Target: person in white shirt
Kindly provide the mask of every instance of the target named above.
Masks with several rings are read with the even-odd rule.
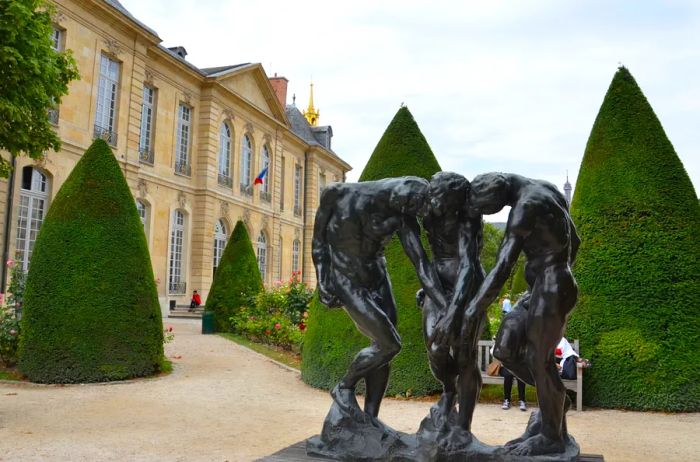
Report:
[[[511,312],[512,311],[512,307],[511,302],[509,298],[509,295],[506,295],[503,299],[501,304],[502,308],[502,314],[505,315]]]
[[[558,362],[557,366],[562,379],[572,380],[576,379],[576,361],[578,355],[564,336],[563,336],[555,350],[555,356]]]

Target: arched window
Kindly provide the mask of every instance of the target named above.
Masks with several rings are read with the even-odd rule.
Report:
[[[38,170],[28,165],[22,169],[22,181],[20,193],[17,223],[16,246],[15,259],[21,266],[21,270],[27,272],[34,244],[45,215],[48,197],[48,182],[46,176]]]
[[[231,173],[230,169],[231,159],[231,143],[232,139],[230,127],[226,123],[222,123],[220,130],[220,140],[218,162],[219,163],[218,170],[218,180],[219,184],[230,187],[231,185]]]
[[[227,241],[227,234],[228,236],[226,225],[224,221],[220,219],[216,221],[215,228],[214,236],[213,259],[213,269],[215,274],[217,266],[218,267],[225,248]]]
[[[241,159],[241,176],[240,183],[242,189],[250,186],[252,173],[252,144],[249,136],[246,134],[243,138],[242,144]]]
[[[173,221],[171,234],[169,268],[169,294],[186,294],[186,284],[184,280],[183,269],[183,257],[185,250],[185,214],[180,210],[173,211]]]
[[[267,240],[265,235],[263,231],[261,231],[258,237],[257,242],[258,245],[257,250],[257,259],[259,268],[263,282],[266,278],[267,258]]]
[[[300,246],[300,242],[297,238],[293,241],[292,256],[292,271],[294,272],[298,272],[299,270],[299,266]]]
[[[267,194],[268,200],[269,200],[270,185],[272,180],[272,173],[270,170],[270,154],[268,146],[264,144],[262,151],[262,159],[261,171],[267,168],[268,170],[262,184],[262,191]]]

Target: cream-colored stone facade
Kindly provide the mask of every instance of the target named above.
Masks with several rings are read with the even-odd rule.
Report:
[[[21,178],[24,166],[33,166],[47,177],[45,216],[48,205],[96,135],[101,60],[103,56],[118,64],[118,76],[111,144],[135,198],[146,206],[145,229],[162,307],[174,300],[179,304],[187,304],[193,289],[198,289],[205,300],[213,278],[215,223],[221,220],[229,237],[238,219],[244,221],[256,252],[261,233],[266,241],[265,284],[290,277],[296,260],[305,282],[315,286],[315,276],[310,254],[312,227],[318,202],[320,182],[343,181],[350,166],[332,152],[328,143],[320,143],[306,137],[289,121],[296,108],[285,105],[286,79],[282,80],[283,91],[275,91],[260,64],[249,64],[213,69],[197,69],[174,51],[160,45],[161,39],[152,31],[129,15],[118,2],[99,0],[57,0],[56,26],[61,30],[61,47],[72,50],[82,78],[71,83],[69,93],[60,104],[57,128],[63,143],[61,152],[49,152],[44,161],[38,164],[26,158],[18,158],[13,189],[8,245],[10,258],[16,255],[20,195],[24,192]],[[247,175],[249,183],[262,169],[262,151],[268,149],[271,166],[265,179],[269,194],[262,194],[263,186],[240,187],[246,182],[242,170],[242,150],[245,137],[249,138],[252,149],[252,164]],[[186,165],[176,174],[179,109],[182,104],[189,108],[191,117]],[[155,90],[151,150],[143,150],[142,112],[144,84]],[[173,249],[173,229],[176,210],[184,216],[181,277],[174,281],[170,268]],[[231,134],[229,175],[220,176],[219,155],[223,123],[227,125]],[[1,181],[0,205],[5,212],[9,181]],[[299,195],[295,199],[295,173],[298,168],[301,180]],[[293,252],[296,240],[300,255],[295,260]],[[3,211],[1,231],[9,219]]]

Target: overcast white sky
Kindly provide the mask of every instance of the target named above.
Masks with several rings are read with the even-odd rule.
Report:
[[[388,124],[402,103],[408,105],[443,169],[458,172],[470,178],[487,171],[511,172],[551,181],[561,188],[568,169],[570,182],[575,184],[588,135],[610,82],[620,63],[628,67],[655,111],[698,191],[700,184],[700,1],[611,1],[597,0],[467,1],[357,0],[350,2],[290,0],[120,0],[133,15],[158,32],[165,46],[186,46],[189,61],[200,68],[247,62],[261,62],[269,76],[275,73],[289,78],[289,100],[296,93],[296,105],[302,109],[308,105],[309,83],[313,77],[315,105],[320,109],[320,124],[334,126],[333,150],[354,167],[347,180],[356,180]],[[506,221],[503,212],[488,221]]]

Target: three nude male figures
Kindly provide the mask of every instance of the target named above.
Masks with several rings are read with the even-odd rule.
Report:
[[[538,388],[540,410],[521,437],[505,445],[508,452],[517,455],[561,453],[566,443],[565,392],[554,363],[554,350],[563,333],[566,317],[576,302],[577,288],[570,270],[579,243],[564,197],[549,183],[510,174],[491,173],[477,176],[471,183],[460,175],[448,172],[435,174],[430,182],[414,176],[359,183],[335,183],[324,189],[316,218],[312,250],[321,301],[330,307],[343,306],[358,328],[372,343],[356,355],[340,383],[331,391],[336,405],[350,412],[361,412],[354,394],[357,383],[364,378],[366,387],[364,413],[380,427],[377,415],[388,382],[390,361],[400,351],[401,341],[396,328],[396,309],[383,253],[393,234],[397,234],[420,279],[425,341],[433,374],[443,383],[443,395],[430,412],[441,448],[450,451],[465,448],[474,441],[469,428],[481,385],[481,374],[477,368],[476,349],[487,307],[495,300],[522,250],[527,257],[526,274],[529,289],[527,314],[512,319],[498,335],[494,353],[513,374]],[[479,260],[483,215],[497,212],[507,205],[512,207],[494,270],[485,276]],[[422,218],[434,258],[431,264],[421,244],[418,218]],[[459,409],[456,425],[450,418],[458,401]]]

